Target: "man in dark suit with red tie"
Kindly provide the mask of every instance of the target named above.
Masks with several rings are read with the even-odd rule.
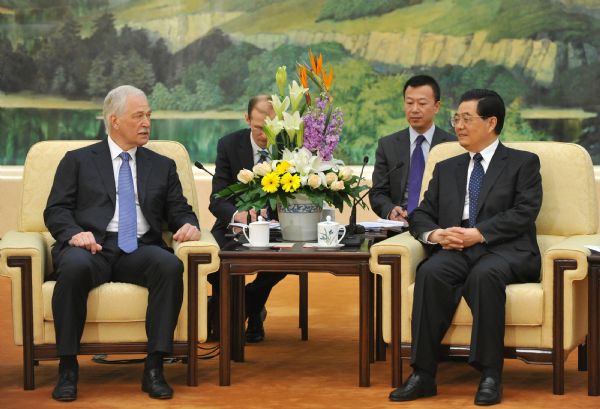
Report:
[[[440,87],[433,77],[425,75],[412,76],[405,84],[403,89],[404,101],[404,109],[409,127],[393,134],[383,137],[379,140],[376,152],[376,161],[372,178],[374,187],[369,194],[369,201],[375,213],[381,218],[399,221],[406,221],[408,215],[418,204],[424,167],[430,149],[437,144],[449,141],[455,141],[456,137],[448,133],[434,124],[435,117],[440,108]],[[400,167],[390,173],[396,166]]]
[[[211,231],[221,248],[232,240],[226,237],[227,227],[231,222],[246,223],[248,219],[255,222],[258,215],[255,209],[248,211],[238,211],[232,198],[228,199],[218,198],[214,195],[237,181],[237,175],[241,169],[252,169],[254,165],[268,158],[267,139],[262,129],[267,116],[274,117],[274,111],[268,95],[258,95],[249,100],[246,118],[249,128],[239,130],[220,139],[217,146],[217,155],[215,163],[215,174],[213,178],[209,209],[216,218],[215,223]],[[246,286],[246,301],[245,305],[248,322],[246,333],[246,342],[252,343],[261,342],[264,338],[264,328],[263,324],[266,314],[265,304],[273,286],[285,277],[286,273],[274,273],[258,273],[256,279]],[[213,288],[213,295],[209,303],[209,316],[216,317],[217,304],[217,297],[219,289],[219,278],[218,273],[213,273],[207,277]],[[214,332],[216,324],[213,318],[211,326]],[[262,209],[262,216],[267,217],[266,209]]]
[[[60,401],[73,401],[77,396],[78,364],[76,358],[85,323],[88,292],[94,288],[109,281],[127,282],[145,287],[149,290],[146,324],[148,343],[141,388],[153,398],[167,399],[172,397],[173,391],[163,377],[163,357],[172,352],[173,337],[183,298],[183,265],[162,239],[162,224],[166,222],[175,239],[180,242],[200,239],[199,223],[196,216],[184,197],[174,161],[143,147],[149,141],[151,108],[143,91],[128,85],[112,89],[105,98],[103,112],[108,137],[101,142],[67,153],[58,166],[44,214],[45,223],[56,242],[52,250],[55,284],[52,303],[58,353],[60,357],[58,382],[52,393],[53,398]]]
[[[505,147],[498,139],[504,125],[505,107],[500,96],[495,91],[474,89],[462,95],[458,109],[452,120],[459,143],[469,152],[437,163],[422,202],[409,217],[410,233],[429,247],[430,255],[416,270],[412,320],[412,345],[411,362],[413,372],[405,383],[390,394],[392,401],[405,401],[435,395],[437,391],[435,380],[440,344],[450,324],[461,297],[465,298],[473,316],[469,363],[482,373],[475,399],[475,405],[490,405],[500,403],[502,396],[502,371],[503,363],[506,284],[538,281],[541,261],[536,238],[535,221],[542,203],[542,189],[539,158],[535,154]]]

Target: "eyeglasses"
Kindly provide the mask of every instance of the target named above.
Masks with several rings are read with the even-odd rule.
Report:
[[[487,119],[488,117],[473,115],[466,113],[461,115],[457,114],[453,115],[450,119],[450,123],[453,128],[457,126],[462,119],[464,125],[469,125],[473,120],[475,118]]]

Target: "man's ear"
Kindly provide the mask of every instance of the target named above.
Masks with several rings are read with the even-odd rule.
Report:
[[[493,133],[495,133],[495,129],[498,121],[497,119],[498,118],[494,116],[487,118],[490,120],[489,123],[488,132]]]

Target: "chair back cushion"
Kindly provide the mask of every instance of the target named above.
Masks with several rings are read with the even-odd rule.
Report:
[[[47,231],[43,218],[43,214],[52,185],[58,164],[67,151],[78,149],[99,142],[95,140],[76,140],[62,141],[62,140],[39,142],[32,146],[27,155],[24,167],[23,176],[22,201],[19,211],[19,222],[18,227],[20,231],[37,232]],[[194,180],[189,156],[184,146],[176,141],[150,141],[145,147],[176,161],[177,171],[182,185],[183,193],[196,214],[199,214]]]
[[[540,160],[543,191],[543,200],[541,210],[536,221],[537,235],[544,235],[565,236],[595,234],[598,230],[598,207],[593,166],[589,153],[582,147],[576,144],[556,142],[538,141],[534,142],[508,142],[504,144],[510,148],[528,151],[537,154]],[[435,146],[430,152],[424,173],[421,194],[425,192],[430,181],[435,164],[440,161],[466,152],[457,142],[448,142]]]

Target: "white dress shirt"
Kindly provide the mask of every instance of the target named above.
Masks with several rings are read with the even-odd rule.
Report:
[[[116,197],[115,212],[113,217],[106,229],[107,232],[118,232],[119,220],[119,188],[118,179],[119,171],[122,161],[121,157],[119,156],[123,151],[112,139],[109,135],[107,139],[109,146],[112,162],[116,191]],[[132,175],[135,195],[137,224],[137,237],[139,238],[145,234],[150,228],[150,227],[142,212],[140,207],[137,183],[137,177],[136,158],[137,146],[127,151],[131,157],[129,161]]]

